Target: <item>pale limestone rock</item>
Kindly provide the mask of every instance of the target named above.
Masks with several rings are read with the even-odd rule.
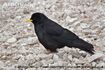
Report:
[[[0,68],[4,67],[5,65],[3,61],[0,61]]]
[[[93,55],[89,57],[85,58],[87,62],[91,62],[102,57],[103,56],[105,55],[102,53],[98,53],[100,52],[96,53]]]
[[[7,43],[14,43],[18,40],[16,38],[12,37],[13,38],[9,38],[7,41]]]
[[[28,68],[25,70],[38,70],[35,68]]]
[[[71,62],[73,60],[72,55],[68,55],[68,58]]]
[[[32,64],[32,66],[39,67],[41,67],[43,65],[42,62],[38,61],[40,62],[34,62],[36,63]]]
[[[59,56],[55,54],[53,56],[54,63],[55,62],[59,61]]]

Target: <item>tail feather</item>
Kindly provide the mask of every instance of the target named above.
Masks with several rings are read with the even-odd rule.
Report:
[[[79,39],[73,41],[72,44],[69,45],[76,48],[78,48],[87,52],[91,54],[94,54],[94,49],[93,45],[79,38]]]

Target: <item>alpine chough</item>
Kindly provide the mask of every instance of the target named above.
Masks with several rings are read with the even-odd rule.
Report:
[[[94,54],[94,49],[93,45],[83,40],[77,36],[77,35],[65,28],[64,28],[52,20],[50,19],[42,13],[36,12],[38,13],[33,13],[30,19],[26,21],[32,22],[34,24],[34,28],[37,36],[40,42],[46,49],[51,51],[52,52],[56,52],[58,48],[62,48],[66,46],[70,47],[71,49],[72,47],[80,49],[89,53]]]

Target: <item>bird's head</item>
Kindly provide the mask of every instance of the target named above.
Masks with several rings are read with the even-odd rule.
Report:
[[[42,21],[44,21],[42,20],[46,18],[46,16],[42,13],[36,12],[38,13],[33,13],[30,19],[25,21],[28,22],[32,22],[33,24],[37,24],[38,22],[38,24]]]

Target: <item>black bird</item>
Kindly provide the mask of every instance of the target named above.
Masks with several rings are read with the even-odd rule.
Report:
[[[70,47],[71,49],[71,47],[78,48],[87,52],[91,54],[94,54],[94,49],[93,45],[79,38],[77,35],[70,31],[64,28],[55,22],[50,19],[42,13],[37,12],[37,13],[32,14],[32,15],[29,21],[31,21],[34,25],[36,34],[40,42],[46,49],[51,51],[52,52],[56,52],[57,50],[57,48],[62,48],[66,46]]]

